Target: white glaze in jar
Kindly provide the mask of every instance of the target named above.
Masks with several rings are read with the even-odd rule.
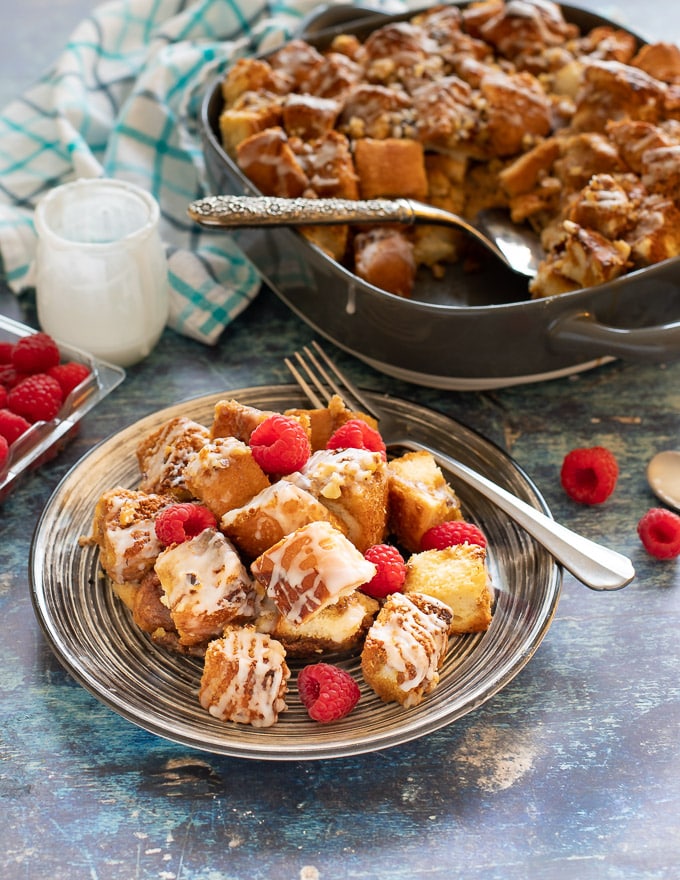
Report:
[[[55,188],[37,205],[35,216],[38,245],[36,267],[36,290],[38,317],[42,329],[61,341],[83,349],[102,359],[126,367],[148,356],[159,339],[168,317],[168,278],[166,257],[158,230],[160,211],[157,201],[147,192],[125,181],[102,178],[83,179]]]

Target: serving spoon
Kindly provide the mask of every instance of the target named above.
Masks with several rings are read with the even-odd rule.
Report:
[[[498,209],[490,209],[480,212],[473,224],[456,214],[416,200],[403,198],[393,199],[352,200],[335,198],[319,199],[260,196],[214,195],[192,202],[188,209],[189,216],[203,226],[228,228],[274,226],[301,226],[343,224],[378,224],[395,223],[405,225],[423,224],[451,226],[462,230],[471,236],[515,273],[531,278],[535,276],[538,264],[544,256],[538,237],[527,228],[514,225],[506,212]]]
[[[680,451],[674,450],[665,450],[654,455],[647,466],[647,479],[652,490],[658,498],[677,510],[680,510]]]

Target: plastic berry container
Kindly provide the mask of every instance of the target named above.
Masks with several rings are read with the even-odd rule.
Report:
[[[56,456],[78,430],[80,419],[125,379],[125,372],[122,368],[100,360],[83,351],[61,343],[57,339],[62,362],[73,361],[85,364],[90,370],[88,377],[69,393],[55,418],[49,421],[37,421],[10,446],[8,458],[0,468],[0,503],[5,500],[18,481],[23,475]],[[21,338],[36,333],[35,329],[0,314],[0,341],[15,343]]]

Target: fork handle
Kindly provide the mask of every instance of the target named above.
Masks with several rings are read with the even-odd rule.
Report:
[[[619,553],[594,542],[572,531],[496,484],[459,462],[423,443],[409,439],[395,441],[398,445],[414,450],[426,450],[437,460],[439,464],[493,502],[523,528],[575,577],[589,588],[598,591],[617,590],[627,585],[635,577],[635,570],[630,560]]]

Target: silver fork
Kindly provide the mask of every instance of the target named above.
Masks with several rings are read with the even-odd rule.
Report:
[[[587,587],[596,591],[617,590],[627,585],[635,576],[633,565],[628,558],[572,531],[461,462],[408,435],[408,429],[400,419],[376,405],[373,399],[369,400],[338,368],[317,343],[313,342],[311,347],[304,347],[301,352],[294,352],[295,362],[287,357],[285,363],[312,406],[318,408],[326,406],[333,394],[339,395],[350,409],[363,411],[375,417],[379,423],[380,432],[387,446],[428,451],[443,468],[493,502],[544,547],[558,562]]]

